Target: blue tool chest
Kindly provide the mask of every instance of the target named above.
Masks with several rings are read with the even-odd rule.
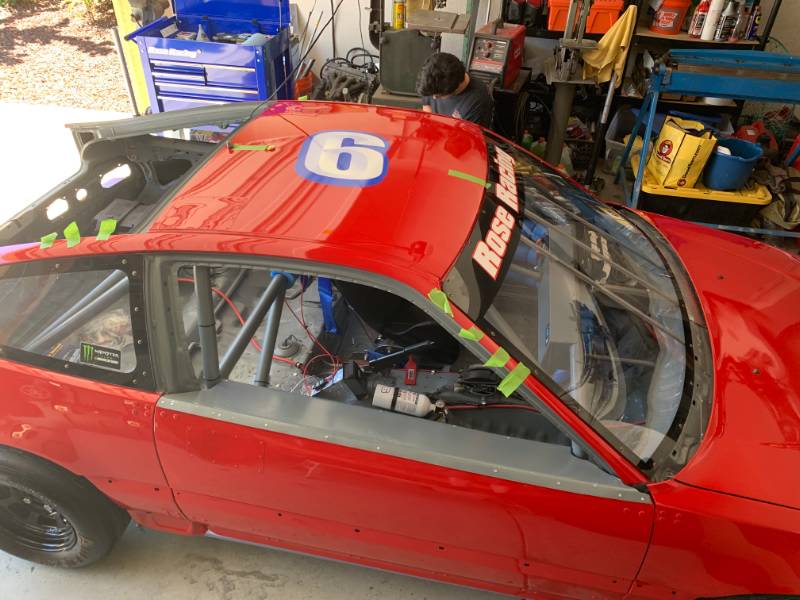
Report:
[[[163,17],[129,34],[126,38],[136,42],[141,56],[152,112],[161,112],[228,102],[269,99],[291,73],[290,44],[290,16],[288,0],[173,0],[175,16]],[[275,98],[292,98],[294,85],[289,81],[276,93]],[[253,34],[264,34],[258,38],[264,45],[248,45],[240,43]],[[208,41],[193,39],[201,27]]]

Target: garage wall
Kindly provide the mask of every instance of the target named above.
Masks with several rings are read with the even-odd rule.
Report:
[[[337,49],[340,55],[344,55],[352,47],[361,45],[361,34],[363,34],[364,44],[368,50],[377,54],[377,50],[370,45],[368,33],[369,0],[345,0],[336,16],[336,33]],[[316,6],[309,28],[308,39],[320,13],[323,14],[320,29],[330,16],[330,0],[294,0],[298,6],[301,32],[312,8]],[[315,70],[333,55],[330,31],[328,29],[322,36],[310,56],[317,59]],[[442,49],[460,56],[464,36],[444,35]],[[447,11],[461,13],[465,11],[467,0],[447,0]],[[478,26],[485,22],[486,11],[490,0],[480,0],[478,15]],[[390,20],[392,0],[385,0],[386,10],[385,22]],[[499,14],[501,0],[492,1],[493,13]],[[334,8],[339,1],[334,0]],[[359,16],[361,16],[361,24],[359,28]]]
[[[797,35],[797,23],[800,22],[800,3],[796,0],[783,0],[777,19],[773,28],[771,36],[781,41],[787,48],[792,55],[800,55],[800,36]],[[762,0],[762,4],[764,15],[764,21],[771,10],[774,0]]]

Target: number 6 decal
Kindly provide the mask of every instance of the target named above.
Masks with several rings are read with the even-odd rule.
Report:
[[[388,171],[388,161],[387,152],[390,145],[383,139],[371,133],[347,131],[324,131],[309,137],[302,146],[296,165],[296,172],[302,177],[316,182],[347,187],[365,187],[374,185],[382,181]]]

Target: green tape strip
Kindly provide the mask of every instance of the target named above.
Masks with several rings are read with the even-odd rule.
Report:
[[[228,144],[228,149],[232,151],[274,151],[275,147],[271,145],[250,145],[232,144]]]
[[[71,248],[79,244],[81,240],[81,237],[78,225],[74,220],[63,230],[64,236],[67,241],[67,247]]]
[[[504,367],[508,361],[510,357],[508,353],[502,348],[498,348],[498,349],[484,364],[484,366],[491,367]]]
[[[100,224],[98,232],[96,239],[101,241],[109,239],[114,232],[116,228],[117,224],[117,220],[113,219],[104,219]]]
[[[54,232],[42,237],[41,238],[40,249],[46,249],[52,247],[58,236],[58,232]]]
[[[309,97],[306,95],[305,95],[298,98],[299,101],[308,101]]]
[[[468,329],[461,329],[458,335],[463,338],[473,341],[478,341],[484,337],[484,333],[474,326],[473,326]]]
[[[514,369],[506,375],[497,387],[498,391],[504,395],[507,398],[521,385],[530,374],[530,370],[522,363],[518,363]]]
[[[434,288],[429,292],[428,296],[431,301],[441,310],[449,316],[453,317],[453,313],[451,308],[446,294],[440,289]]]
[[[490,184],[489,184],[483,179],[458,170],[452,169],[448,171],[448,175],[457,178],[479,185],[483,187],[488,188]]]

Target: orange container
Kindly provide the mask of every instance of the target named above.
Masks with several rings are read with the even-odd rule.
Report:
[[[309,73],[303,77],[295,80],[295,99],[310,95],[313,89],[314,81],[314,73],[309,70]]]
[[[586,33],[604,34],[615,23],[624,7],[624,0],[595,0],[590,10],[587,20]],[[565,31],[566,23],[570,4],[570,0],[549,0],[548,30],[555,31]],[[580,17],[578,12],[576,19]],[[578,10],[580,11],[580,4]]]
[[[691,3],[691,0],[664,0],[661,6],[654,16],[650,28],[652,31],[663,34],[672,35],[680,33],[682,25],[685,19],[687,11]]]

